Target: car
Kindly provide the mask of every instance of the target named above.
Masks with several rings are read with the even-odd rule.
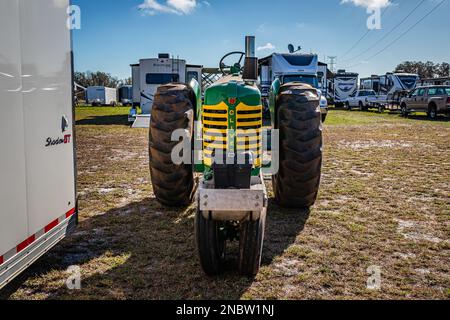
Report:
[[[438,114],[450,114],[450,86],[423,86],[415,89],[406,97],[401,100],[401,108],[402,116],[406,117],[412,112],[427,112],[428,117],[431,119],[436,119]]]
[[[355,107],[356,108],[357,107],[361,110],[366,110],[370,107],[374,106],[375,101],[377,100],[377,96],[374,90],[357,90],[356,92],[348,97],[345,102],[345,105],[348,110],[350,110]]]

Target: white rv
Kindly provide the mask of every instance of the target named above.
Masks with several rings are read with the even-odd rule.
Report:
[[[318,55],[314,54],[284,53],[275,53],[259,61],[260,85],[265,115],[268,116],[268,98],[271,85],[276,78],[280,79],[281,83],[296,82],[302,82],[310,85],[322,92],[320,103],[324,121],[328,110],[328,103],[326,97],[326,92],[323,92],[324,86],[321,84],[325,77],[326,84],[326,74],[327,66],[323,64],[319,67]],[[319,79],[319,73],[321,77]]]
[[[133,127],[138,128],[149,127],[151,110],[153,105],[153,100],[159,86],[173,82],[188,83],[195,78],[201,86],[202,72],[202,66],[192,65],[187,65],[185,60],[170,58],[169,54],[159,54],[159,58],[145,59],[141,59],[138,64],[132,65],[133,93],[133,107],[130,112],[129,121],[134,122]],[[135,108],[136,104],[140,106],[142,114],[138,115]],[[135,97],[139,95],[138,99]]]
[[[374,75],[369,78],[361,79],[360,88],[366,90],[373,90],[376,92],[379,101],[389,101],[393,100],[397,98],[401,92],[407,92],[415,89],[419,81],[419,77],[417,74],[399,73],[387,73],[386,75],[378,76]]]
[[[140,104],[140,68],[139,64],[133,64],[129,66],[132,68],[132,91],[133,107],[141,105]]]
[[[345,70],[338,70],[334,77],[333,81],[332,88],[334,95],[334,102],[336,107],[343,106],[348,98],[355,93],[358,89],[358,80],[359,74],[350,72],[346,72]]]
[[[96,106],[105,106],[103,105],[116,106],[117,104],[117,89],[113,88],[110,88],[102,86],[92,86],[87,88],[86,93],[86,97],[87,103]]]
[[[54,246],[76,225],[77,217],[75,178],[75,169],[72,65],[71,32],[66,26],[67,16],[66,12],[70,0],[61,1],[45,0],[36,1],[22,0],[1,0],[0,5],[0,166],[0,289]]]

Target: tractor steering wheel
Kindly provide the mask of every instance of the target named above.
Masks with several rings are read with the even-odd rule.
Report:
[[[241,66],[241,63],[246,54],[247,53],[236,51],[235,52],[231,52],[225,55],[220,61],[219,65],[220,71],[224,74],[230,73],[233,68],[235,68],[239,70],[241,73],[243,70],[243,66]],[[229,66],[224,63],[224,60],[230,56],[232,56],[233,55],[240,55],[240,57],[239,61],[232,66]],[[227,72],[226,69],[229,69]]]

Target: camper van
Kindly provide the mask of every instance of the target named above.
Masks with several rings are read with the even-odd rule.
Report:
[[[337,70],[339,71],[335,74],[331,85],[334,95],[333,99],[336,107],[342,107],[350,96],[354,94],[358,89],[358,80],[359,74],[351,72],[347,72],[344,70]]]
[[[134,123],[133,127],[148,127],[150,123],[150,116],[153,104],[153,100],[159,86],[173,82],[189,83],[192,79],[196,79],[201,85],[202,73],[202,66],[194,65],[188,65],[185,60],[170,58],[170,54],[159,54],[158,58],[146,59],[141,59],[138,64],[131,65],[132,71],[133,93],[133,107],[130,112],[129,121]],[[140,106],[142,114],[138,115],[136,111],[136,105]]]
[[[51,0],[30,1],[26,0],[1,0],[0,5],[0,61],[1,70],[0,79],[0,145],[1,152],[0,163],[0,289],[52,248],[74,228],[77,222],[75,152],[74,135],[71,31],[66,27],[68,0],[55,1]]]

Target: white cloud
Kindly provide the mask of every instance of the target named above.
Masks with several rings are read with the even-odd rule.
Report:
[[[198,5],[197,0],[166,0],[165,4],[161,4],[158,0],[145,0],[142,4],[137,7],[146,14],[150,15],[154,15],[158,13],[165,13],[181,15],[187,15],[193,12]]]
[[[266,44],[266,45],[258,47],[257,50],[258,51],[273,50],[277,49],[276,48],[273,44],[269,43]]]
[[[341,0],[341,4],[352,3],[356,6],[358,6],[370,9],[383,8],[388,6],[392,4],[390,0]]]

